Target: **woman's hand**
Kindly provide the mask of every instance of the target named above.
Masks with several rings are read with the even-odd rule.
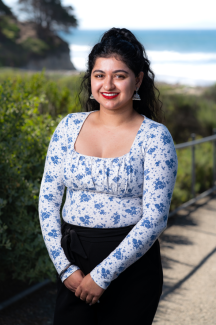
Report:
[[[101,296],[105,290],[98,286],[91,277],[88,273],[78,287],[75,293],[75,295],[81,299],[81,300],[85,301],[89,304],[91,305],[96,303]]]
[[[73,273],[63,282],[64,284],[70,291],[75,292],[76,290],[83,280],[85,276],[83,272],[80,269],[78,270]]]

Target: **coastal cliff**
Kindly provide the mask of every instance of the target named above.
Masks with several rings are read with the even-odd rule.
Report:
[[[48,70],[76,70],[70,59],[70,50],[68,44],[57,35],[48,30],[40,28],[33,23],[25,22],[19,22],[15,17],[6,16],[0,20],[0,66],[4,66],[22,68],[28,70],[40,70],[44,68]]]

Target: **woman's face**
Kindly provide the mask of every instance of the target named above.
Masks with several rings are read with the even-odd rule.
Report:
[[[143,72],[140,73],[139,77],[136,78],[133,72],[124,62],[117,58],[113,57],[107,58],[97,58],[91,74],[91,85],[92,93],[95,99],[99,102],[100,106],[111,110],[129,107],[132,108],[132,97],[137,87],[138,89],[142,81],[143,76]]]

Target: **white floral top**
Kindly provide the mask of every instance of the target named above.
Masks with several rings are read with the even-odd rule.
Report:
[[[76,152],[74,148],[74,144],[84,122],[91,112],[69,114],[58,125],[51,139],[46,159],[45,168],[41,185],[39,203],[39,210],[40,220],[43,236],[50,256],[58,273],[65,269],[69,263],[60,244],[61,236],[60,208],[65,186],[67,187],[66,201],[63,208],[63,219],[68,223],[85,227],[108,228],[120,227],[135,225],[126,237],[112,253],[91,271],[91,276],[98,285],[105,289],[124,270],[146,253],[166,227],[171,199],[177,174],[177,157],[172,137],[164,125],[153,121],[145,116],[131,148],[129,152],[121,157],[111,158],[101,158],[83,155]],[[71,265],[62,276],[62,282],[80,267],[75,265]]]

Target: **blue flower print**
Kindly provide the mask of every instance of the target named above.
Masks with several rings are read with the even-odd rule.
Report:
[[[101,276],[105,279],[107,278],[110,273],[110,271],[105,269],[106,268],[102,268]]]
[[[118,260],[122,260],[123,257],[122,256],[121,249],[117,249],[115,253],[112,255]]]
[[[164,145],[168,144],[172,141],[170,136],[171,135],[167,134],[162,133],[161,138],[163,142]]]
[[[114,225],[115,225],[119,223],[120,219],[120,216],[116,211],[113,216],[110,218],[114,219],[114,223],[113,221]]]
[[[59,163],[59,157],[57,156],[53,156],[55,157],[51,157],[51,159],[55,166],[56,165]]]
[[[53,142],[57,142],[59,139],[59,137],[57,133],[54,133],[52,140]]]
[[[79,218],[80,220],[83,224],[84,225],[86,226],[90,224],[90,220],[89,222],[90,217],[87,215],[83,216],[85,217],[81,217]]]

